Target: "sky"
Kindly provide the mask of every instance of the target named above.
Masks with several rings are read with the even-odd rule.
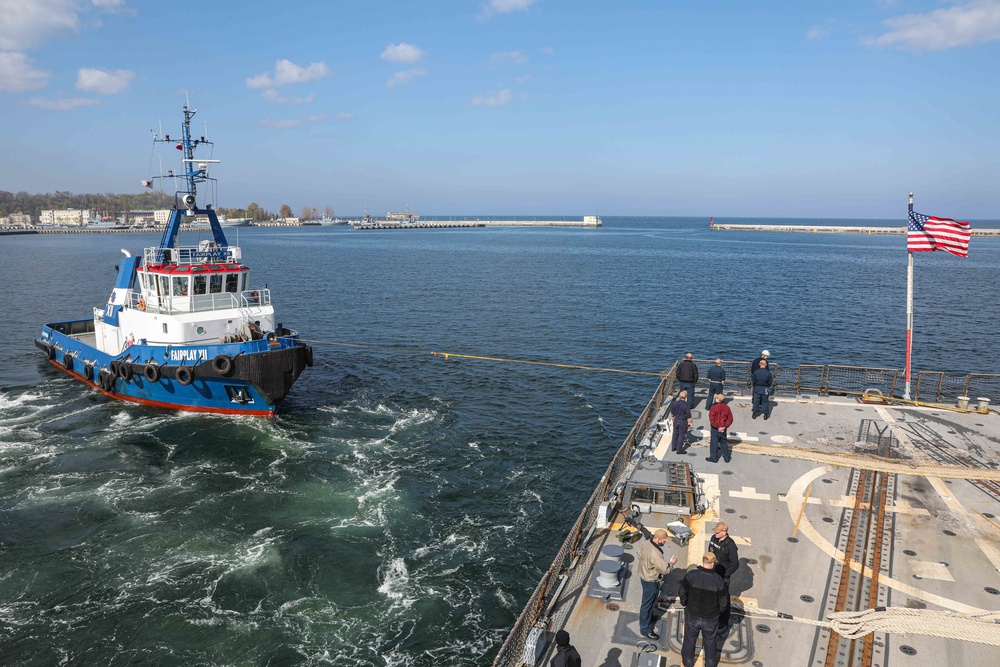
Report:
[[[217,206],[242,207],[253,201],[268,209],[332,206],[337,216],[411,209],[426,215],[499,214],[903,218],[911,190],[920,213],[966,219],[1000,219],[1000,0],[697,1],[693,0],[436,0],[432,2],[260,1],[0,0],[0,116],[4,121],[0,189],[15,192],[140,192],[140,180],[179,167],[179,151],[152,149],[151,130],[179,136],[184,101],[198,110],[193,131],[214,141]]]

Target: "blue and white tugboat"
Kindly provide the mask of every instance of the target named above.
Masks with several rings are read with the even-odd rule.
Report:
[[[218,160],[195,159],[195,148],[212,142],[191,137],[190,122],[196,112],[185,106],[181,140],[154,137],[154,142],[173,143],[183,153],[184,189],[175,193],[175,204],[158,247],[145,248],[142,257],[126,255],[106,307],[94,309],[93,318],[47,323],[35,343],[53,365],[110,397],[151,406],[178,410],[271,417],[302,371],[313,363],[312,348],[298,339],[298,334],[277,323],[269,289],[250,285],[248,266],[242,262],[241,248],[229,245],[211,203],[199,208],[197,185],[210,180],[207,167]],[[178,246],[177,237],[183,219],[198,215],[208,217],[214,240],[203,240],[193,247]]]

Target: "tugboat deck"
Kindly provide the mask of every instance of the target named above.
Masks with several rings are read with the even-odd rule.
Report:
[[[606,529],[583,530],[575,564],[549,575],[566,576],[560,591],[533,599],[548,627],[537,643],[545,646],[534,665],[547,665],[554,654],[553,633],[565,628],[587,665],[679,666],[684,613],[675,597],[686,570],[699,566],[715,521],[726,521],[739,550],[740,567],[731,580],[732,624],[720,642],[722,663],[760,666],[949,665],[1000,664],[1000,613],[978,623],[963,616],[997,611],[1000,598],[1000,419],[994,411],[981,413],[894,403],[866,404],[859,397],[785,393],[773,399],[771,419],[750,419],[750,396],[726,394],[736,422],[730,430],[732,463],[708,462],[709,426],[704,393],[696,394],[692,444],[684,456],[670,452],[670,434],[661,420],[650,440],[656,460],[688,462],[701,483],[707,510],[690,518],[691,538],[685,547],[676,538],[663,549],[680,561],[662,583],[657,643],[640,636],[637,622],[642,591],[634,562],[638,544],[621,544],[618,533],[625,525],[619,512]],[[897,621],[911,610],[940,610],[964,615],[944,620],[920,619],[932,632],[875,632],[853,641],[826,628],[834,612],[863,610],[886,607],[879,620]],[[624,546],[619,588],[601,588],[594,580],[608,545]],[[640,520],[650,532],[672,520],[668,515],[642,514]],[[958,638],[935,637],[945,627]],[[646,414],[656,413],[656,397]],[[503,651],[495,664],[506,664]]]

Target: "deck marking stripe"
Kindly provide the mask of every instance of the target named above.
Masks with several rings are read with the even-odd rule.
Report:
[[[912,597],[926,601],[948,609],[965,613],[983,613],[988,611],[928,592],[892,578],[884,574],[880,574],[879,583],[904,593]],[[872,574],[871,569],[851,559],[847,561],[845,553],[837,548],[818,533],[806,516],[801,526],[801,533],[831,558],[840,562],[847,562],[852,570],[870,578]],[[788,491],[789,501],[787,505],[790,517],[794,518],[799,509],[798,503],[802,502],[805,488],[822,475],[832,471],[833,466],[820,466],[804,474],[792,484]]]
[[[759,500],[770,500],[771,498],[770,494],[765,494],[757,493],[755,487],[748,487],[744,486],[741,491],[729,491],[730,497]]]

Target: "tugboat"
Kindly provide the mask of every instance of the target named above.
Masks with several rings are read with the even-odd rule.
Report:
[[[172,143],[182,152],[184,169],[183,188],[175,193],[175,204],[158,246],[144,249],[142,257],[131,256],[127,249],[107,305],[94,309],[93,318],[46,323],[35,343],[52,365],[110,397],[150,406],[188,411],[271,417],[303,370],[313,365],[313,349],[298,339],[298,333],[277,323],[268,287],[251,286],[240,248],[229,245],[215,211],[209,202],[199,208],[197,184],[216,180],[208,176],[209,164],[220,161],[194,158],[195,149],[213,142],[191,136],[190,123],[196,111],[184,105],[181,141],[153,136],[154,143]],[[183,219],[206,216],[213,236],[192,247],[179,246],[176,241]]]

